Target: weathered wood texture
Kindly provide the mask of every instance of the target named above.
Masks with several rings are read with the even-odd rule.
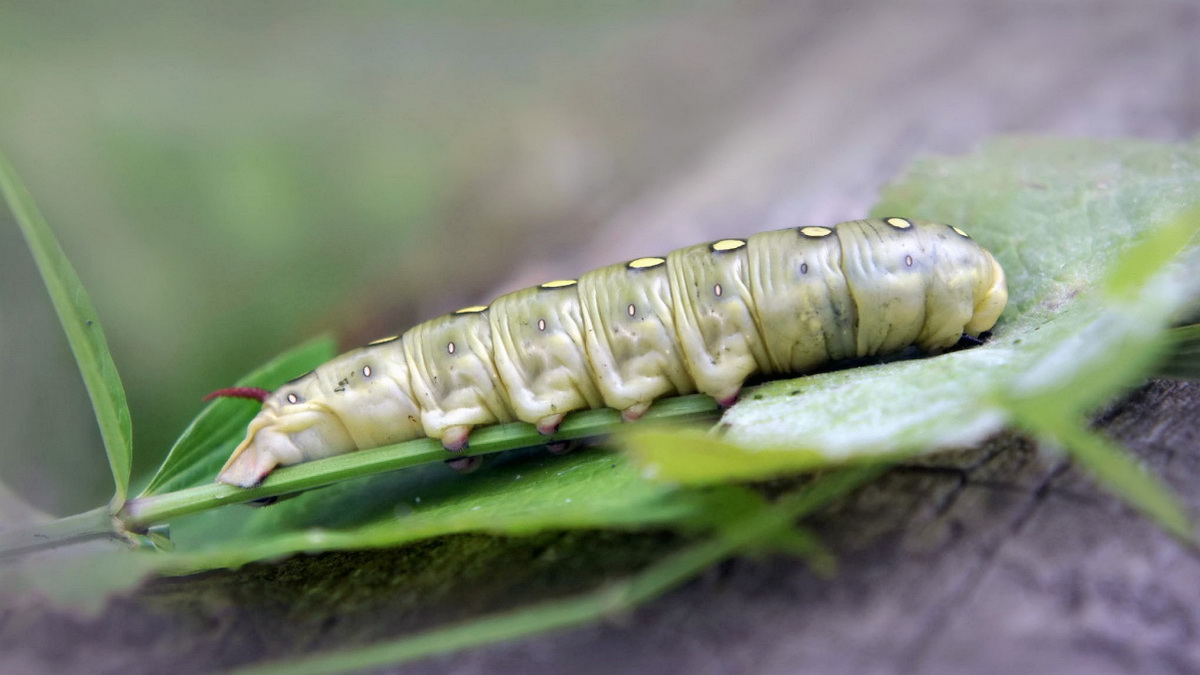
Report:
[[[409,665],[413,672],[849,673],[1200,672],[1200,558],[1121,505],[1060,459],[1041,455],[1017,438],[1004,435],[978,450],[896,470],[818,519],[816,526],[842,562],[836,579],[817,578],[795,558],[737,559],[622,619]],[[931,1],[901,3],[835,2],[778,3],[722,15],[708,29],[762,42],[738,53],[737,95],[703,123],[713,133],[704,155],[678,153],[637,198],[605,217],[591,245],[553,264],[527,268],[501,286],[510,287],[700,240],[807,222],[827,223],[864,214],[885,182],[917,155],[966,151],[998,132],[1042,132],[1180,140],[1200,132],[1200,8],[1188,2],[1076,2],[1010,3]],[[156,582],[132,597],[116,599],[98,619],[77,619],[44,609],[8,614],[0,628],[0,661],[8,670],[201,671],[263,658],[376,640],[482,612],[583,589],[641,566],[675,544],[668,536],[569,534],[477,544],[478,562],[454,573],[458,587],[392,588],[390,571],[471,539],[453,538],[408,551],[324,555],[190,579]],[[1132,448],[1200,514],[1200,385],[1155,381],[1109,410],[1100,426]],[[662,38],[674,56],[705,48],[704,30]],[[589,567],[590,551],[603,549],[606,568]],[[638,64],[630,62],[623,74],[638,78]],[[419,592],[424,610],[410,610]]]
[[[821,579],[791,559],[736,560],[621,621],[428,662],[416,672],[514,670],[525,672],[633,673],[1030,673],[1190,673],[1200,671],[1200,558],[1122,506],[1061,459],[1042,456],[1015,439],[1005,437],[954,458],[896,470],[820,520],[819,531],[840,555],[841,571],[834,580]],[[1187,499],[1190,509],[1200,508],[1194,488],[1200,477],[1200,385],[1159,381],[1138,390],[1115,408],[1100,427],[1125,443]]]

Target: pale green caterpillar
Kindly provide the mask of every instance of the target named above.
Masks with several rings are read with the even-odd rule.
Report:
[[[626,420],[636,419],[659,397],[700,391],[729,406],[751,374],[804,373],[831,361],[897,352],[911,345],[935,354],[992,328],[1007,302],[1005,275],[993,256],[954,226],[898,218],[844,222],[833,227],[800,227],[681,248],[664,257],[647,257],[590,271],[576,280],[555,281],[502,296],[488,306],[468,307],[341,355],[271,393],[263,390],[223,390],[214,394],[259,397],[265,405],[217,478],[220,482],[247,487],[260,483],[275,467],[424,436],[440,439],[449,451],[465,448],[472,427],[519,420],[532,423],[544,434],[553,434],[567,412],[606,406],[619,409]]]

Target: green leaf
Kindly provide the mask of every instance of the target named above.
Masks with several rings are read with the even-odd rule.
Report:
[[[170,567],[179,573],[214,567],[235,567],[250,561],[304,551],[386,547],[454,533],[479,532],[522,536],[549,529],[610,527],[628,529],[666,526],[698,531],[715,527],[731,514],[743,512],[759,500],[755,494],[733,486],[704,490],[686,490],[642,480],[638,470],[626,458],[596,448],[561,457],[548,456],[543,451],[509,453],[474,473],[464,476],[440,464],[340,483],[265,508],[253,509],[237,506],[174,520],[171,532],[177,549]]]
[[[130,477],[132,448],[130,418],[125,393],[94,308],[79,278],[27,190],[6,158],[0,153],[0,190],[12,211],[33,254],[82,375],[93,406],[115,483],[114,504],[125,501]]]
[[[1200,209],[1194,208],[1149,231],[1144,239],[1118,260],[1112,272],[1104,279],[1103,292],[1079,299],[1064,315],[1069,318],[1050,322],[1036,339],[1026,362],[1015,364],[1023,370],[1012,374],[1006,383],[1004,396],[1018,404],[1027,401],[1043,409],[1059,410],[1061,415],[1079,415],[1102,403],[1124,387],[1146,376],[1171,348],[1169,327],[1174,317],[1191,304],[1200,292],[1190,260],[1195,259],[1197,250],[1186,251],[1175,260],[1163,252],[1181,250],[1200,230]],[[1155,264],[1150,270],[1139,266]]]
[[[1120,258],[1105,280],[1105,291],[1119,299],[1132,299],[1150,282],[1153,275],[1159,272],[1186,248],[1193,244],[1200,229],[1200,208],[1193,208],[1170,221],[1167,225],[1154,229]],[[1186,309],[1186,303],[1180,303],[1180,309]],[[1187,279],[1180,285],[1186,289]]]
[[[699,429],[672,430],[652,429],[635,429],[621,435],[621,443],[633,459],[644,468],[643,476],[653,479],[664,478],[684,484],[699,485],[758,479],[762,477],[820,469],[830,465],[830,458],[819,449],[806,449],[798,444],[789,447],[786,452],[776,452],[725,441]]]
[[[634,456],[656,477],[698,485],[757,478],[974,444],[1017,418],[1033,434],[1061,442],[1102,480],[1176,533],[1183,532],[1181,513],[1165,489],[1143,472],[1113,470],[1077,426],[1081,415],[1147,375],[1168,350],[1167,329],[1173,319],[1195,305],[1200,289],[1195,277],[1197,225],[1195,185],[1200,184],[1200,141],[1177,147],[1135,142],[1011,139],[991,143],[976,155],[919,162],[904,179],[888,188],[876,214],[908,215],[959,224],[997,255],[1008,274],[1011,302],[989,342],[980,348],[776,382],[758,388],[725,414],[719,440],[692,433],[635,431],[626,441]],[[1019,413],[1032,409],[1055,412],[1033,418]]]
[[[175,443],[163,463],[142,492],[141,497],[213,482],[218,470],[228,457],[260,407],[250,401],[221,398],[210,402],[190,424]],[[335,345],[332,339],[326,337],[313,340],[286,352],[237,381],[236,386],[250,386],[272,389],[332,358],[335,354]]]
[[[700,444],[695,434],[669,431],[633,432],[624,437],[625,446],[645,464],[648,474],[658,479],[697,484],[756,479],[823,468],[851,462],[888,460],[924,449],[972,446],[1001,427],[1007,418],[1005,411],[988,398],[990,377],[1009,356],[1009,350],[991,345],[930,359],[910,360],[771,383],[758,388],[726,413],[719,428],[724,432],[719,442]],[[654,441],[647,446],[639,442],[643,439]]]

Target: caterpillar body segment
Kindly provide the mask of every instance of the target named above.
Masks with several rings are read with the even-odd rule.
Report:
[[[421,411],[420,417],[424,435],[444,440],[448,449],[459,450],[465,446],[470,427],[515,420],[506,390],[500,380],[493,361],[493,342],[486,310],[469,308],[464,310],[420,324],[403,335],[397,342],[409,363],[412,391]]]
[[[857,310],[843,273],[841,248],[837,237],[821,234],[833,231],[826,228],[808,228],[812,234],[805,234],[800,230],[784,230],[764,233],[750,237],[748,248],[750,260],[750,287],[760,324],[768,327],[763,336],[765,347],[771,359],[772,372],[806,372],[830,361],[850,358],[856,355]],[[797,259],[796,246],[804,246],[803,259]]]
[[[959,229],[944,224],[892,218],[846,222],[832,227],[799,227],[686,247],[663,257],[648,257],[600,268],[575,279],[551,282],[500,297],[489,306],[470,307],[421,324],[400,335],[343,354],[271,393],[217,480],[246,488],[258,484],[275,467],[424,436],[438,438],[450,451],[463,449],[473,427],[517,420],[533,423],[544,434],[552,434],[567,412],[605,406],[619,409],[627,420],[640,417],[656,397],[700,391],[730,405],[747,377],[758,374],[803,373],[834,360],[892,353],[913,345],[933,354],[992,328],[1008,300],[1004,273],[994,258]]]
[[[604,400],[598,388],[592,366],[588,359],[584,340],[585,324],[578,295],[573,285],[547,288],[529,288],[502,296],[492,303],[488,312],[489,325],[493,341],[493,359],[501,382],[515,416],[519,419],[533,421],[543,435],[553,433],[567,411],[603,407]],[[554,299],[556,311],[552,314],[544,312],[547,293],[559,296]]]
[[[756,372],[771,372],[749,285],[749,268],[745,240],[727,239],[711,243],[691,246],[674,251],[667,258],[677,335],[687,367],[699,391],[712,396],[724,406],[732,403],[746,378]]]
[[[578,289],[585,327],[585,348],[605,405],[622,411],[626,419],[637,419],[655,398],[673,393],[692,393],[696,391],[694,380],[687,369],[679,342],[666,258],[641,258],[628,263],[611,265],[584,274],[579,281]]]

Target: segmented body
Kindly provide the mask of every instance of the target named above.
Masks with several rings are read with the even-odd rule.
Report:
[[[339,356],[271,394],[217,480],[246,487],[259,483],[274,467],[423,436],[439,438],[450,451],[463,448],[472,427],[517,420],[535,423],[543,433],[552,433],[569,411],[606,406],[619,409],[628,420],[638,418],[656,397],[700,391],[728,405],[751,374],[804,373],[833,360],[891,353],[913,345],[934,354],[991,328],[1008,301],[1004,275],[995,259],[957,227],[890,217],[848,222],[831,227],[800,227],[686,247],[662,257],[646,257],[505,295],[486,306],[468,307]]]

